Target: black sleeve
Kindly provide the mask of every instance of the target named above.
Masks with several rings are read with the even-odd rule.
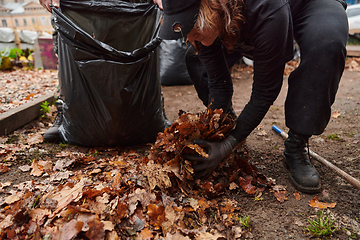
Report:
[[[253,30],[252,40],[254,48],[253,52],[254,66],[254,73],[251,99],[244,108],[237,120],[237,125],[231,134],[240,142],[245,139],[262,120],[270,107],[276,99],[281,89],[283,81],[283,73],[286,62],[292,59],[293,55],[292,49],[293,45],[292,25],[290,9],[288,4],[284,2],[284,5],[269,15],[256,14],[252,20],[255,24]],[[264,8],[267,6],[261,6]]]
[[[281,89],[283,81],[283,75],[285,64],[265,73],[255,72],[254,77],[253,88],[250,100],[243,110],[240,115],[237,119],[237,124],[235,128],[230,134],[239,142],[245,139],[251,132],[262,120],[270,107],[276,99]]]
[[[231,76],[224,53],[224,50],[222,46],[221,41],[217,39],[210,47],[202,46],[200,52],[198,56],[200,60],[204,66],[207,72],[209,81],[209,104],[212,98],[214,100],[211,106],[211,109],[218,109],[222,108],[225,112],[228,111],[231,105],[231,100],[233,93],[233,86]]]

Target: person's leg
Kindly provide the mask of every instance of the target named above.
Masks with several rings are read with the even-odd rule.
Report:
[[[317,135],[322,133],[329,121],[331,113],[331,106],[335,99],[335,97],[344,68],[346,55],[346,45],[348,33],[347,18],[343,7],[341,3],[335,0],[313,0],[308,3],[298,15],[294,17],[294,34],[301,51],[300,55],[301,61],[299,67],[291,73],[288,80],[289,86],[288,92],[285,104],[285,110],[286,124],[289,129],[289,138],[285,141],[284,160],[284,164],[290,171],[290,177],[293,184],[298,190],[309,193],[319,192],[321,187],[319,174],[310,162],[308,152],[305,148],[311,135]]]
[[[347,17],[343,7],[337,0],[314,0],[308,2],[301,13],[295,17],[294,24],[294,34],[301,51],[301,61],[299,67],[291,73],[288,80],[289,88],[285,105],[286,123],[287,127],[296,132],[306,135],[318,135],[322,133],[329,121],[331,113],[331,106],[334,102],[340,79],[344,70],[346,55],[346,45],[348,33],[348,26]]]
[[[62,123],[63,117],[63,106],[64,102],[63,102],[61,93],[59,88],[56,94],[58,98],[55,104],[57,108],[57,111],[53,125],[44,133],[43,137],[44,141],[56,143],[62,141],[62,140],[58,131],[58,129]],[[58,32],[55,25],[53,13],[51,16],[51,23],[54,29],[52,34],[54,53],[55,51],[56,56],[58,56],[58,36],[59,38]]]

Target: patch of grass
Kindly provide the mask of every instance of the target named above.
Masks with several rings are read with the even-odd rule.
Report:
[[[341,138],[336,134],[338,133],[333,133],[335,134],[331,134],[327,136],[328,139],[333,140],[339,141],[343,141],[345,140]]]
[[[238,217],[238,219],[242,225],[243,228],[249,228],[251,220],[249,216],[246,216],[242,215],[242,217]]]
[[[50,107],[48,102],[47,101],[43,101],[45,102],[41,102],[43,103],[40,105],[42,113],[44,113],[40,116],[42,117],[46,117],[44,116],[48,113],[50,113]]]
[[[324,208],[321,212],[321,210],[318,211],[318,218],[313,220],[311,220],[307,219],[307,220],[310,225],[311,226],[305,227],[311,234],[312,234],[316,236],[328,236],[332,235],[336,230],[337,232],[337,228],[334,226],[335,220],[331,220],[331,213],[330,213],[326,216],[324,216]]]
[[[59,145],[61,148],[64,148],[68,146],[68,144],[64,142],[60,142]]]

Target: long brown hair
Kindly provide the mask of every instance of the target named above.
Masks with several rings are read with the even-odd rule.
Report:
[[[240,35],[241,26],[244,21],[243,14],[244,4],[243,0],[201,0],[201,3],[198,17],[194,27],[195,27],[201,30],[206,29],[217,29],[220,34],[220,38],[223,44],[227,49],[229,51],[233,49],[236,41]],[[194,47],[199,50],[198,46]]]

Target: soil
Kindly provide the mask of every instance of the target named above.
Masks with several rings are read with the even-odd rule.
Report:
[[[315,238],[304,228],[309,225],[308,220],[316,219],[318,212],[317,208],[309,206],[309,201],[317,195],[320,202],[336,203],[336,207],[327,209],[323,212],[333,219],[338,230],[332,235],[331,239],[360,239],[360,189],[356,188],[340,177],[331,169],[314,160],[312,161],[320,174],[322,182],[322,192],[318,194],[304,194],[295,189],[290,183],[287,170],[282,166],[283,138],[272,130],[272,125],[275,124],[287,132],[284,115],[284,105],[287,89],[287,78],[285,75],[283,87],[279,96],[261,123],[246,140],[245,148],[250,152],[250,162],[256,165],[257,169],[267,177],[275,180],[276,184],[284,186],[287,191],[287,199],[283,202],[279,202],[270,191],[265,191],[259,199],[247,194],[242,190],[234,191],[218,197],[232,199],[239,203],[241,215],[250,217],[251,221],[247,234],[243,234],[240,239],[306,239]],[[335,102],[332,109],[333,115],[324,133],[319,136],[312,136],[309,141],[310,149],[354,177],[360,180],[360,72],[346,69],[343,75]],[[30,159],[45,158],[41,153],[47,151],[46,158],[54,158],[55,154],[60,150],[88,152],[88,148],[54,144],[42,144],[17,153],[17,162],[12,165],[9,172],[1,175],[1,183],[9,181],[15,184],[38,179],[26,173],[22,173],[17,167],[29,163]],[[165,111],[169,120],[173,121],[177,119],[179,110],[192,113],[197,113],[205,110],[192,85],[183,86],[163,86],[162,90],[165,101]],[[240,65],[233,70],[234,93],[233,100],[233,106],[237,116],[250,98],[252,82],[252,68]],[[7,137],[2,137],[3,141],[16,143],[23,140],[23,134],[44,132],[51,124],[52,119],[46,118],[41,118],[23,127]],[[132,148],[142,154],[146,154],[150,146],[139,146]],[[301,199],[297,200],[293,193],[300,193]],[[5,194],[0,192],[0,199]]]
[[[287,91],[287,77],[284,77],[284,83],[280,94],[260,124],[246,140],[246,146],[251,154],[251,160],[265,176],[275,179],[278,184],[285,186],[288,192],[288,199],[280,204],[271,194],[265,195],[263,201],[256,201],[241,191],[232,197],[241,203],[243,214],[250,216],[252,222],[254,239],[309,239],[310,237],[303,227],[307,225],[306,219],[317,214],[317,210],[308,205],[310,199],[317,195],[321,201],[330,203],[337,202],[336,208],[331,209],[331,215],[338,218],[343,227],[353,231],[352,226],[360,234],[360,191],[338,176],[334,171],[314,160],[312,160],[321,177],[323,190],[321,194],[310,195],[301,193],[301,201],[296,200],[293,193],[299,192],[290,183],[287,171],[282,164],[282,156],[284,139],[272,130],[272,125],[276,125],[287,132],[289,128],[285,127],[284,104]],[[324,133],[319,136],[312,136],[309,141],[310,149],[354,177],[360,180],[360,72],[347,70],[344,72],[337,95],[336,100],[332,108],[333,115]],[[172,121],[176,119],[179,109],[189,112],[197,112],[204,111],[204,107],[198,98],[193,86],[168,86],[162,88],[165,101],[166,116]],[[233,107],[237,116],[250,98],[252,83],[252,69],[239,66],[238,70],[233,72],[234,93],[233,98]],[[348,239],[344,232],[340,232],[332,239]],[[339,139],[331,138],[337,135]],[[336,112],[341,113],[337,118]]]

